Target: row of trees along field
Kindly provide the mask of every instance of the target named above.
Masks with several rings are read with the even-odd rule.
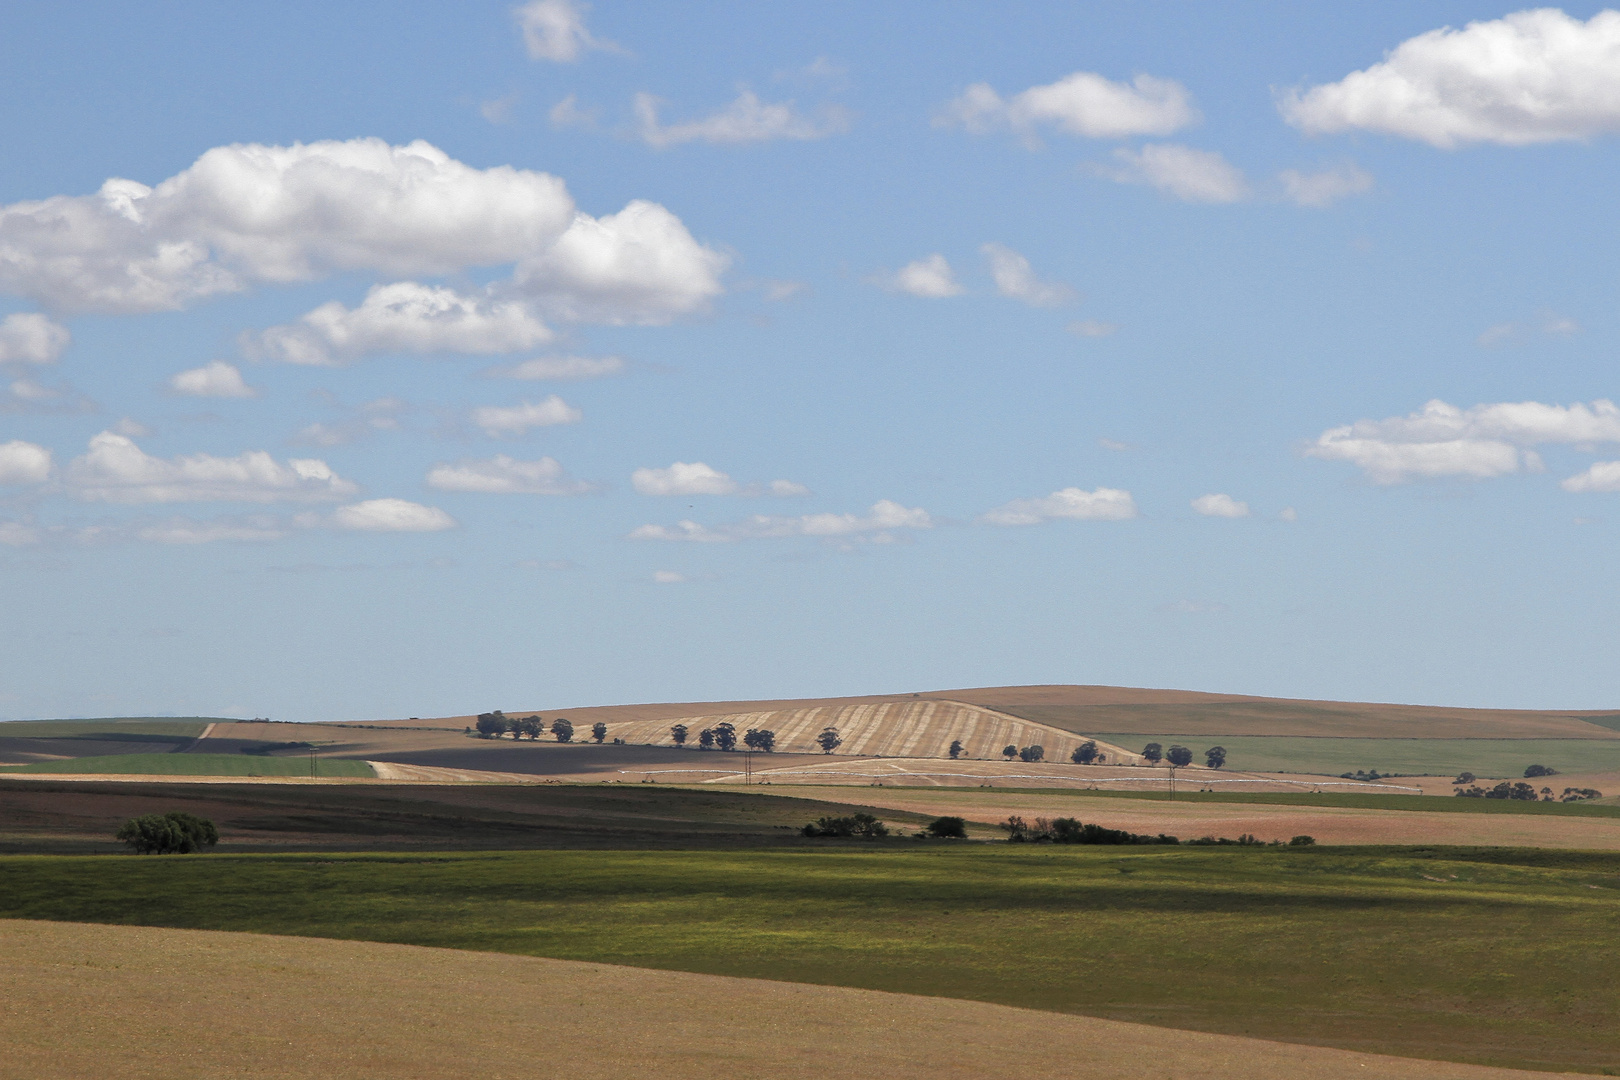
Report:
[[[500,709],[489,713],[479,714],[476,719],[476,734],[483,739],[499,738],[510,732],[515,741],[525,737],[537,741],[546,729],[542,716],[536,715],[521,718],[505,716]],[[562,717],[557,717],[549,724],[549,732],[559,743],[571,743],[575,732],[572,722]],[[606,723],[598,722],[591,727],[591,738],[598,744],[604,742],[607,734]]]
[[[735,725],[727,721],[723,721],[713,727],[701,729],[698,733],[698,749],[730,752],[736,750],[738,737]],[[776,737],[774,732],[768,729],[750,729],[745,730],[741,741],[747,749],[770,753],[774,752]],[[691,735],[690,728],[684,724],[674,724],[670,730],[672,740],[677,747],[684,747]]]
[[[1176,744],[1166,749],[1155,741],[1146,745],[1140,755],[1153,766],[1167,759],[1172,767],[1182,767],[1192,763],[1193,751]],[[1075,748],[1070,757],[1071,762],[1082,765],[1106,764],[1106,755],[1100,752],[1095,740],[1087,740]],[[1000,752],[1009,761],[1016,758],[1025,762],[1039,762],[1044,760],[1044,747],[1037,744],[1024,747],[1008,744]],[[1222,746],[1214,746],[1205,751],[1207,767],[1218,770],[1225,765],[1227,752]],[[959,758],[966,748],[959,739],[950,744],[948,752],[953,760]]]

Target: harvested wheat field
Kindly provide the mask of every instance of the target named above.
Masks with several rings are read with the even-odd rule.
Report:
[[[412,1080],[572,1077],[821,1078],[1081,1077],[1096,1080],[1235,1080],[1271,1075],[1310,1080],[1373,1076],[1395,1080],[1505,1080],[1556,1075],[1368,1054],[1144,1026],[956,1000],[411,946],[218,932],[0,920],[0,991],[8,1005],[0,1014],[0,1078],[7,1080],[189,1080],[330,1077]]]

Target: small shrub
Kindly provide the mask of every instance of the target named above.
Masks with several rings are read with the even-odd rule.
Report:
[[[137,854],[185,854],[197,852],[218,843],[218,830],[212,821],[179,811],[172,811],[165,814],[151,814],[128,820],[118,831],[115,839],[130,845]]]
[[[936,819],[927,825],[926,830],[929,836],[937,838],[966,838],[965,820],[961,817],[953,816],[944,816]]]
[[[1313,846],[1317,843],[1314,837],[1307,835],[1297,835],[1288,840],[1288,845],[1296,847]]]

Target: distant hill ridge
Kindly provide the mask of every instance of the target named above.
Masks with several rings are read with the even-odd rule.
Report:
[[[1083,685],[1035,685],[994,687],[834,698],[639,704],[559,709],[505,709],[508,715],[568,716],[581,733],[595,722],[648,728],[698,719],[706,727],[724,717],[749,717],[746,726],[815,722],[860,707],[933,701],[974,707],[1078,736],[1101,733],[1157,735],[1174,734],[1200,738],[1241,735],[1322,737],[1456,739],[1620,739],[1620,711],[1511,710],[1287,699],[1179,690]],[[379,726],[466,726],[476,718],[467,715],[426,720],[378,721]],[[912,713],[885,709],[899,721]]]

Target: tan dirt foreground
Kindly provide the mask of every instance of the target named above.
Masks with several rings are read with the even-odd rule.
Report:
[[[394,1080],[660,1077],[830,1080],[873,1077],[896,1080],[1006,1076],[1100,1080],[1243,1080],[1271,1076],[1302,1080],[1379,1077],[1391,1080],[1504,1080],[1555,1075],[1385,1056],[1143,1026],[956,1000],[410,946],[217,932],[0,920],[0,1077],[4,1080],[189,1080],[193,1078],[386,1078]]]

